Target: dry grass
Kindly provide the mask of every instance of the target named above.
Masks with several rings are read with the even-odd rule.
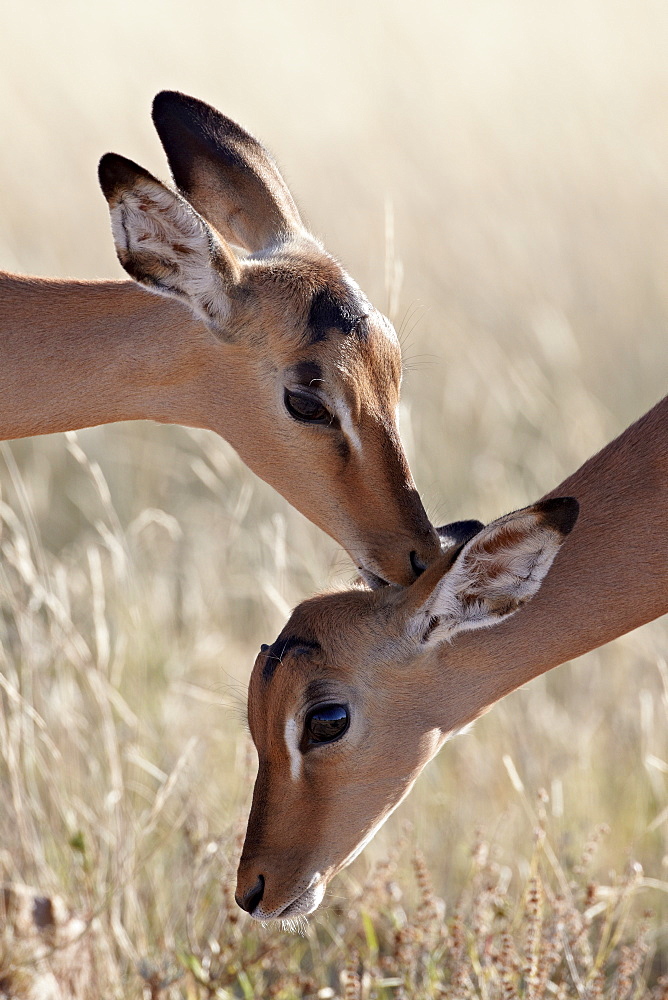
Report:
[[[639,996],[668,972],[668,769],[666,625],[655,624],[532,683],[447,747],[349,876],[340,878],[303,937],[255,930],[232,905],[230,883],[254,765],[243,723],[245,684],[258,643],[274,637],[293,603],[349,571],[335,547],[245,470],[224,443],[203,432],[132,425],[4,446],[0,462],[0,879],[61,894],[100,934],[95,997],[309,996],[388,997]],[[94,167],[100,153],[112,148],[166,173],[147,115],[152,93],[168,85],[208,99],[252,128],[275,150],[310,222],[402,332],[407,363],[402,428],[418,484],[436,521],[497,515],[540,496],[664,393],[668,358],[668,11],[656,2],[501,0],[497,3],[345,3],[334,10],[300,0],[268,4],[118,2],[108,6],[66,2],[15,4],[4,11],[0,43],[2,154],[0,158],[0,266],[36,273],[87,276],[119,275]],[[610,826],[589,866],[581,858],[592,829]],[[15,942],[0,952],[3,973],[23,957]],[[413,824],[403,852],[392,855],[406,820]],[[476,828],[490,844],[489,853],[469,848]],[[424,854],[413,878],[407,862],[417,846]]]
[[[299,928],[301,935],[287,940],[284,932],[259,928],[237,910],[230,886],[234,869],[227,846],[199,831],[200,840],[186,828],[180,868],[190,876],[190,887],[181,899],[186,918],[184,938],[177,944],[154,943],[130,965],[117,960],[125,950],[106,904],[74,919],[57,899],[59,910],[39,934],[19,925],[19,905],[33,902],[28,895],[6,908],[7,918],[0,946],[0,994],[19,998],[71,996],[88,1000],[102,996],[145,997],[151,1000],[256,997],[362,1000],[400,998],[485,998],[489,1000],[602,997],[618,1000],[641,997],[663,1000],[668,992],[668,977],[661,974],[660,936],[654,916],[637,905],[650,884],[637,863],[628,863],[625,873],[600,880],[592,858],[600,829],[584,847],[580,861],[566,870],[557,863],[547,831],[543,792],[528,872],[510,893],[511,868],[480,838],[470,852],[466,885],[451,911],[436,894],[422,852],[413,850],[414,881],[400,871],[409,838],[373,866],[362,883],[346,878],[346,898],[332,903],[323,917]],[[43,993],[46,985],[59,992]]]

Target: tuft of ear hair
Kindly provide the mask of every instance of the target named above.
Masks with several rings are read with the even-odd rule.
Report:
[[[185,300],[197,315],[219,336],[225,336],[231,305],[228,293],[239,279],[240,267],[238,261],[208,224],[181,195],[168,188],[138,164],[118,154],[108,153],[101,158],[98,170],[100,184],[109,204],[113,235],[119,261],[130,276],[153,291]]]
[[[472,533],[412,617],[410,630],[424,647],[431,646],[452,638],[459,632],[493,625],[510,616],[535,596],[565,539],[576,523],[580,505],[571,496],[548,499],[507,515]],[[452,537],[457,537],[457,530],[452,530]],[[471,525],[477,522],[462,522]]]

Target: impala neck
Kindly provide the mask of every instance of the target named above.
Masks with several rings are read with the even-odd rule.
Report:
[[[0,274],[0,438],[5,439],[75,429],[116,421],[141,419],[204,425],[197,397],[203,364],[211,365],[211,356],[225,351],[182,304],[147,293],[132,282],[81,282],[31,278]]]
[[[668,612],[668,396],[548,495],[577,497],[581,507],[578,521],[534,600],[503,625],[464,634],[450,646],[438,647],[427,662],[426,698],[440,705],[438,725],[444,735],[472,721],[499,699],[539,675]]]

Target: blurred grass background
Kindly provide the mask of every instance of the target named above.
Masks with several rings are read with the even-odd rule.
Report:
[[[539,497],[664,394],[668,361],[668,7],[658,2],[503,0],[314,3],[301,0],[223,2],[26,2],[3,7],[0,35],[0,268],[76,278],[121,277],[95,172],[97,160],[107,150],[121,151],[165,178],[167,168],[149,118],[152,96],[170,87],[204,98],[251,130],[274,152],[309,224],[398,327],[406,356],[401,428],[417,482],[434,521],[496,516]],[[0,873],[106,907],[131,959],[180,939],[192,870],[184,860],[182,838],[226,837],[231,857],[249,805],[253,760],[243,723],[245,686],[258,645],[275,637],[292,605],[313,591],[349,578],[348,562],[329,541],[247,471],[221,439],[200,431],[131,424],[3,445],[0,454],[0,684]],[[597,823],[612,828],[601,849],[602,872],[636,857],[659,886],[641,900],[668,921],[661,885],[668,876],[668,677],[665,623],[659,622],[530,684],[446,748],[353,871],[354,880],[395,842],[408,819],[439,892],[450,906],[465,885],[474,830],[483,829],[520,878],[529,868],[534,794],[546,788],[552,835],[563,857],[576,857]],[[511,759],[526,791],[513,787],[503,756]],[[657,951],[668,954],[668,934],[658,931]],[[339,878],[329,898],[339,899],[349,891]]]

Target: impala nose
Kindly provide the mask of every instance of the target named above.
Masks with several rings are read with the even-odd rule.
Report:
[[[401,540],[391,536],[377,536],[376,543],[369,548],[365,562],[356,564],[361,576],[373,590],[388,585],[399,587],[410,586],[441,554],[441,542],[436,530],[430,524],[427,531],[413,533],[414,547],[411,551],[405,548]]]
[[[235,899],[238,905],[244,910],[250,914],[255,910],[262,900],[265,884],[264,876],[259,875],[256,884],[245,892],[241,898],[235,894]]]
[[[410,554],[410,562],[411,568],[416,578],[422,574],[426,568],[427,564],[420,558],[414,549]]]

